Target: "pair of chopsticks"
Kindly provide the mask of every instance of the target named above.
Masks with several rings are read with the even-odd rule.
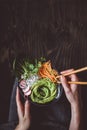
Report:
[[[83,68],[78,69],[65,74],[63,74],[63,76],[68,76],[72,74],[74,74],[87,70],[87,67],[83,67]],[[83,85],[87,85],[87,82],[74,81],[68,81],[69,84],[76,84]],[[57,78],[60,78],[62,76],[60,75],[58,75]],[[58,83],[61,83],[59,80]]]

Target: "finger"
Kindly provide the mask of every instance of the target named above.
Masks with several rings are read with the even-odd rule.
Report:
[[[76,74],[72,74],[69,76],[71,79],[71,81],[78,81],[78,76],[77,78]]]
[[[66,78],[63,76],[62,75],[60,79],[65,92],[65,93],[69,93],[70,91],[70,87],[68,83],[67,82]]]
[[[77,83],[78,79],[78,76],[77,78],[76,74],[73,74],[69,76],[69,77],[71,81],[76,81]],[[77,90],[75,89],[79,88],[76,86],[79,86],[75,84],[71,84],[71,88],[73,92]]]
[[[20,107],[21,103],[20,99],[20,95],[18,87],[17,88],[16,95],[16,99],[17,107]]]
[[[68,73],[73,71],[75,69],[67,69],[69,70],[65,70],[59,73],[63,74]]]
[[[30,118],[30,104],[28,100],[26,100],[25,105],[25,116],[26,118]]]
[[[17,88],[16,94],[16,98],[17,110],[19,119],[20,121],[23,117],[23,108],[22,104],[20,100],[20,95],[18,87]]]
[[[78,81],[78,79],[76,75],[77,74],[72,74],[67,77],[69,77],[71,81]],[[66,74],[71,72],[75,69],[71,69],[63,71],[62,70],[61,74]]]

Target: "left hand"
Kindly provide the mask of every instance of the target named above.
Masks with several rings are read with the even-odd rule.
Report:
[[[24,103],[24,107],[20,100],[20,95],[18,87],[17,89],[16,98],[17,110],[19,119],[19,123],[16,128],[15,130],[28,130],[30,126],[30,105],[28,100],[26,100],[25,105]]]

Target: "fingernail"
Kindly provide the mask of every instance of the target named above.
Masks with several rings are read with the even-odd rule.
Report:
[[[61,70],[60,74],[64,73],[62,72]]]

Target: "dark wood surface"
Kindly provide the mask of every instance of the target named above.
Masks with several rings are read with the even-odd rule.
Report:
[[[87,66],[87,4],[84,2],[80,1],[66,0],[67,1],[59,0],[15,0],[11,1],[7,0],[1,0],[0,3],[0,32],[1,30],[0,37],[0,46],[1,44],[0,51],[0,88],[1,86],[0,95],[0,115],[4,114],[0,118],[0,122],[7,122],[8,113],[9,109],[10,98],[14,76],[12,72],[12,64],[14,57],[18,57],[20,54],[24,54],[31,57],[31,53],[34,57],[46,56],[50,55],[50,58],[53,57],[52,60],[53,63],[58,70],[59,71],[67,69],[72,68],[76,69],[82,67]],[[83,112],[83,116],[85,124],[85,128],[86,127],[87,118],[87,87],[82,87]],[[78,74],[79,78],[83,81],[87,81],[87,72],[82,72],[84,73]]]

